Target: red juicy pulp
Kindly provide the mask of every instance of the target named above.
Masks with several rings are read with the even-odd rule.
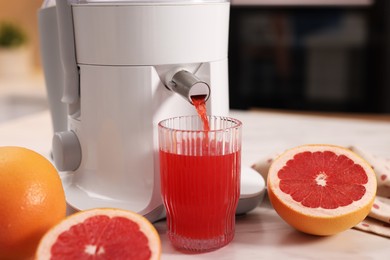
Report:
[[[289,160],[283,168],[277,173],[280,180],[280,190],[288,194],[296,201],[307,207],[314,208],[335,209],[339,207],[350,205],[354,201],[360,200],[366,192],[364,185],[369,181],[363,168],[344,155],[337,155],[330,151],[322,152],[304,152],[295,155],[293,159]]]
[[[151,255],[151,251],[148,245],[148,239],[140,230],[138,224],[124,217],[115,217],[111,218],[104,215],[89,217],[84,222],[74,225],[68,230],[59,235],[51,249],[51,259],[73,260],[76,259],[80,260],[87,259],[150,259]]]
[[[207,109],[205,101],[206,96],[204,95],[197,95],[191,97],[193,104],[195,107],[200,118],[201,118],[203,125],[204,132],[205,131],[209,131],[210,129],[209,123],[207,115]]]
[[[167,224],[175,234],[195,239],[206,239],[213,238],[224,235],[233,229],[235,218],[235,209],[238,202],[240,191],[240,151],[233,153],[222,155],[216,155],[192,156],[174,154],[160,151],[161,183],[162,195],[166,205],[168,220]],[[227,231],[222,220],[225,219],[229,222]],[[202,214],[195,214],[198,212],[202,212]]]

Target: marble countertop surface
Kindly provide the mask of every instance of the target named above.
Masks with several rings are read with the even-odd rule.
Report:
[[[390,239],[356,230],[351,229],[333,236],[325,237],[318,237],[304,234],[295,230],[285,223],[276,213],[266,199],[254,210],[245,215],[237,217],[235,238],[229,245],[216,251],[200,254],[184,254],[174,250],[166,237],[166,226],[164,220],[154,224],[161,235],[163,250],[162,259],[252,259],[390,259]],[[242,164],[248,166],[260,160],[298,145],[310,143],[325,143],[346,146],[354,145],[376,155],[390,157],[390,122],[305,115],[268,112],[253,112],[232,111],[231,116],[243,121],[243,141]],[[0,145],[17,145],[26,147],[34,150],[49,158],[52,133],[49,110],[41,112],[0,123]]]

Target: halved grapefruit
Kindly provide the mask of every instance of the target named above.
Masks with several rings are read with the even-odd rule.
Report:
[[[36,253],[36,259],[40,260],[47,259],[55,260],[56,259],[79,259],[136,259],[143,260],[159,259],[161,254],[161,245],[160,238],[155,228],[147,219],[140,215],[126,210],[103,208],[105,209],[95,209],[83,211],[71,215],[50,230],[41,240]]]
[[[351,228],[363,220],[369,213],[374,201],[377,185],[374,171],[366,161],[351,151],[342,147],[330,145],[304,145],[287,150],[275,160],[270,167],[267,180],[268,195],[275,210],[288,224],[303,232],[315,235],[332,235]]]

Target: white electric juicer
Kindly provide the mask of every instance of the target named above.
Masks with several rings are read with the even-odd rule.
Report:
[[[229,111],[227,53],[230,3],[223,0],[172,1],[168,0],[115,0],[57,0],[44,2],[43,8],[39,12],[39,19],[42,59],[55,132],[52,150],[55,166],[61,171],[67,202],[73,209],[80,210],[98,207],[114,207],[128,209],[142,214],[152,221],[165,217],[160,192],[157,125],[160,120],[176,116],[197,114],[191,102],[191,96],[204,94],[209,115],[228,115]],[[257,205],[261,196],[259,180],[251,173],[248,180],[249,189],[241,186],[246,193],[240,200],[237,212],[243,213],[252,209]],[[245,181],[246,177],[244,173],[241,178]]]

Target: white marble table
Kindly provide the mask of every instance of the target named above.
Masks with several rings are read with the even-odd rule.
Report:
[[[165,236],[166,228],[164,220],[154,224],[161,235],[163,250],[162,259],[237,259],[241,260],[254,259],[390,259],[390,239],[366,233],[353,229],[328,237],[317,237],[299,233],[286,224],[275,212],[266,199],[258,208],[245,215],[237,217],[236,234],[235,238],[228,246],[209,253],[185,255],[174,250]],[[265,112],[246,112],[232,111],[231,116],[238,118],[243,122],[243,148],[242,161],[243,165],[250,165],[258,160],[282,151],[293,146],[309,143],[328,143],[346,146],[355,145],[379,156],[390,157],[390,122],[383,122],[296,115]],[[49,158],[50,145],[52,134],[49,111],[40,113],[10,121],[0,123],[0,145],[19,145],[33,149]]]

